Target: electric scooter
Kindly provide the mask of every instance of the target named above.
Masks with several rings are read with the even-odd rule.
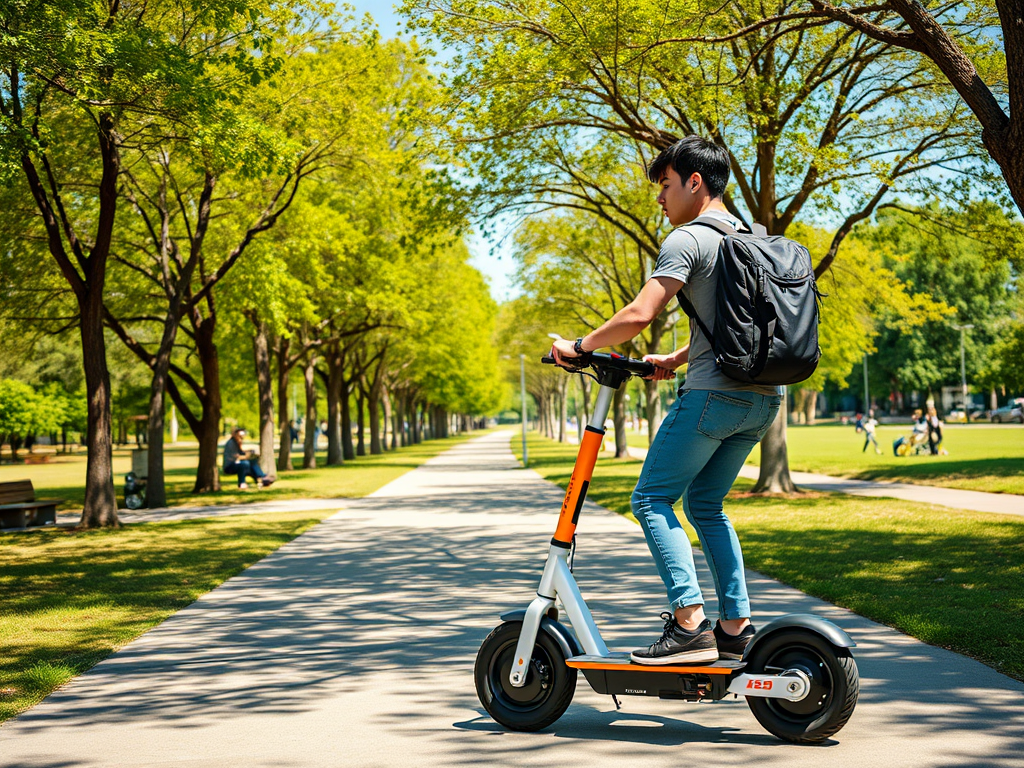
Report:
[[[608,650],[572,574],[570,554],[574,551],[576,528],[605,434],[604,425],[614,394],[631,376],[646,377],[654,372],[653,364],[612,354],[589,353],[571,373],[590,368],[599,386],[594,412],[584,432],[536,596],[526,609],[504,613],[501,624],[486,637],[476,657],[474,673],[478,696],[487,713],[502,726],[517,731],[537,731],[555,722],[567,709],[574,694],[579,670],[597,693],[611,695],[618,708],[620,694],[692,701],[718,701],[730,694],[744,697],[758,723],[777,737],[793,743],[819,743],[839,731],[851,717],[858,699],[859,683],[857,667],[849,649],[856,644],[842,629],[817,616],[801,614],[785,615],[766,624],[757,631],[739,660],[720,660],[710,663],[649,666],[632,663],[629,652]],[[572,627],[572,631],[559,621],[556,600],[560,601]],[[542,362],[555,365],[554,359],[545,356]]]

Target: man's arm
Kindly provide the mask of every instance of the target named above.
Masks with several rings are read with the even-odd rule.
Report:
[[[682,281],[666,277],[656,277],[647,281],[640,293],[631,303],[624,307],[600,327],[583,338],[582,345],[584,351],[589,352],[598,349],[623,343],[632,339],[651,323],[665,308],[683,285]],[[571,340],[561,340],[554,343],[552,353],[557,362],[577,357]]]

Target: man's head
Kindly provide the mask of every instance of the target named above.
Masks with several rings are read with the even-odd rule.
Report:
[[[233,430],[232,435],[233,439],[241,446],[247,434],[246,430],[239,428]]]
[[[660,185],[661,191],[657,200],[674,227],[692,220],[707,208],[709,202],[722,199],[728,182],[730,170],[728,153],[724,148],[695,135],[682,139],[661,152],[648,168],[648,179]]]

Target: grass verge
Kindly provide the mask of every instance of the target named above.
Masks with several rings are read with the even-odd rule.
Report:
[[[236,476],[221,476],[222,491],[216,493],[192,494],[197,456],[197,447],[168,446],[165,460],[168,506],[218,505],[299,498],[351,498],[363,496],[429,459],[460,443],[485,433],[478,431],[401,448],[378,455],[361,456],[340,466],[327,467],[325,452],[317,454],[318,469],[301,470],[301,446],[293,464],[297,469],[281,474],[271,489],[239,491],[236,486]],[[0,482],[31,478],[38,498],[59,498],[64,500],[60,510],[81,510],[84,502],[85,457],[84,453],[56,457],[46,465],[0,465]],[[120,448],[114,455],[115,487],[121,504],[123,477],[131,468],[131,451]]]
[[[54,529],[0,535],[0,648],[0,722],[24,710],[133,639],[316,524],[334,511],[303,512],[235,516],[130,526],[124,528],[78,532]]]
[[[943,446],[950,453],[941,456],[923,455],[900,457],[893,456],[892,444],[895,439],[910,432],[910,426],[883,425],[877,428],[877,439],[883,454],[875,454],[872,446],[863,452],[864,436],[856,433],[852,425],[788,426],[787,443],[790,467],[794,470],[865,480],[883,480],[998,493],[1024,494],[1024,428],[1017,425],[979,425],[946,425]],[[647,449],[648,443],[646,434],[631,432],[627,436],[628,445]],[[748,460],[748,464],[759,465],[759,449],[755,448]]]
[[[927,642],[974,658],[1015,679],[1024,680],[1024,518],[971,512],[889,499],[869,499],[830,493],[782,498],[748,495],[751,482],[739,479],[725,504],[742,542],[747,566],[799,589]],[[587,498],[623,515],[629,515],[629,498],[642,464],[638,461],[601,458],[595,471]],[[529,441],[530,467],[565,488],[575,459],[575,448],[533,435]],[[692,542],[697,543],[693,530],[687,525]],[[517,440],[512,447],[520,455]]]

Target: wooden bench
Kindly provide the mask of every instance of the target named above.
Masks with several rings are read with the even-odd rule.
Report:
[[[35,465],[49,463],[52,455],[48,453],[41,453],[37,454],[31,453],[27,453],[23,458],[24,463],[27,465]]]
[[[56,507],[63,501],[58,499],[36,500],[33,486],[30,479],[0,483],[0,528],[21,528],[31,526],[38,526],[56,523]]]

